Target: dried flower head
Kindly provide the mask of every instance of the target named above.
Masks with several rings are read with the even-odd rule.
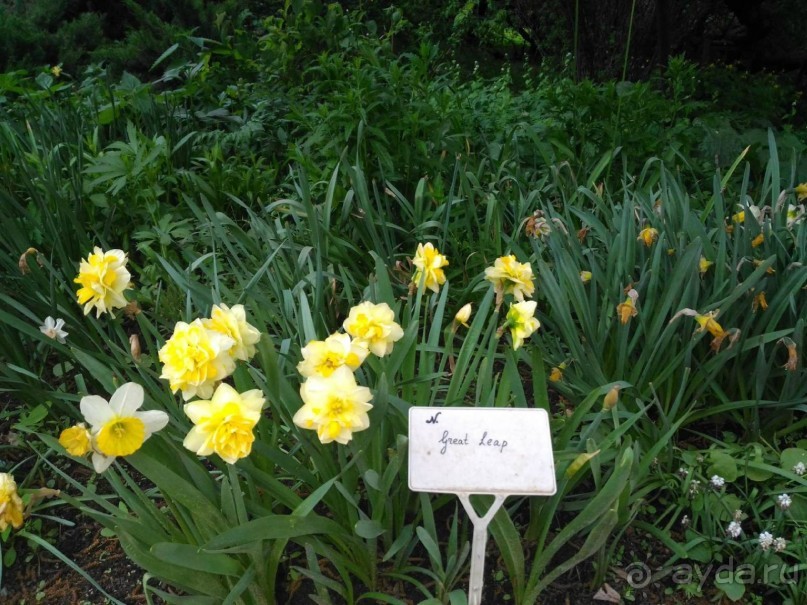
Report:
[[[628,292],[628,296],[624,302],[617,305],[617,313],[621,323],[624,325],[628,323],[632,317],[634,317],[639,313],[635,306],[639,296],[638,292],[632,288]]]

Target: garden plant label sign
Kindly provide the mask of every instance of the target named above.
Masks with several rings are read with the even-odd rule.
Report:
[[[474,525],[468,605],[480,605],[483,584],[485,548],[489,523],[508,495],[553,495],[556,491],[555,473],[548,414],[542,409],[431,407],[412,407],[409,411],[409,488],[414,491],[449,493],[457,494]],[[493,503],[484,515],[478,516],[470,501],[470,494],[486,494],[495,496]]]
[[[414,491],[456,493],[520,495],[553,495],[556,490],[554,465],[548,417],[544,409],[504,408],[412,407],[409,411],[409,488]]]

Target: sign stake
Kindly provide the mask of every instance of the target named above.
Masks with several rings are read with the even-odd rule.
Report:
[[[492,504],[484,516],[480,517],[475,511],[470,501],[470,493],[459,493],[458,496],[474,526],[472,545],[470,577],[468,596],[468,605],[481,605],[482,592],[484,579],[485,558],[489,524],[496,512],[500,509],[506,498],[507,494],[497,494]]]
[[[409,410],[408,457],[408,484],[411,491],[454,494],[458,497],[473,525],[468,605],[481,605],[489,524],[509,496],[549,496],[556,493],[556,480],[548,411],[538,408],[497,408],[412,406]],[[493,496],[493,502],[483,515],[477,514],[471,502],[471,496]]]

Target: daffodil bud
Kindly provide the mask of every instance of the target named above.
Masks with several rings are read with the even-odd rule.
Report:
[[[468,327],[468,322],[471,316],[472,312],[472,303],[468,303],[461,307],[456,314],[454,320],[456,324],[462,325],[467,328]]]
[[[129,336],[130,347],[130,351],[131,355],[135,362],[139,362],[141,358],[141,349],[138,334],[133,334]]]
[[[617,404],[619,400],[619,392],[621,388],[618,384],[610,389],[603,399],[603,404],[602,411],[609,411],[614,408]]]

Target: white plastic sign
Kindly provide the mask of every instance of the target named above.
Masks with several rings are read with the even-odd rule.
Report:
[[[544,409],[500,408],[415,407],[409,409],[409,488],[413,491],[448,493],[527,495],[552,495],[557,491],[548,414]]]

